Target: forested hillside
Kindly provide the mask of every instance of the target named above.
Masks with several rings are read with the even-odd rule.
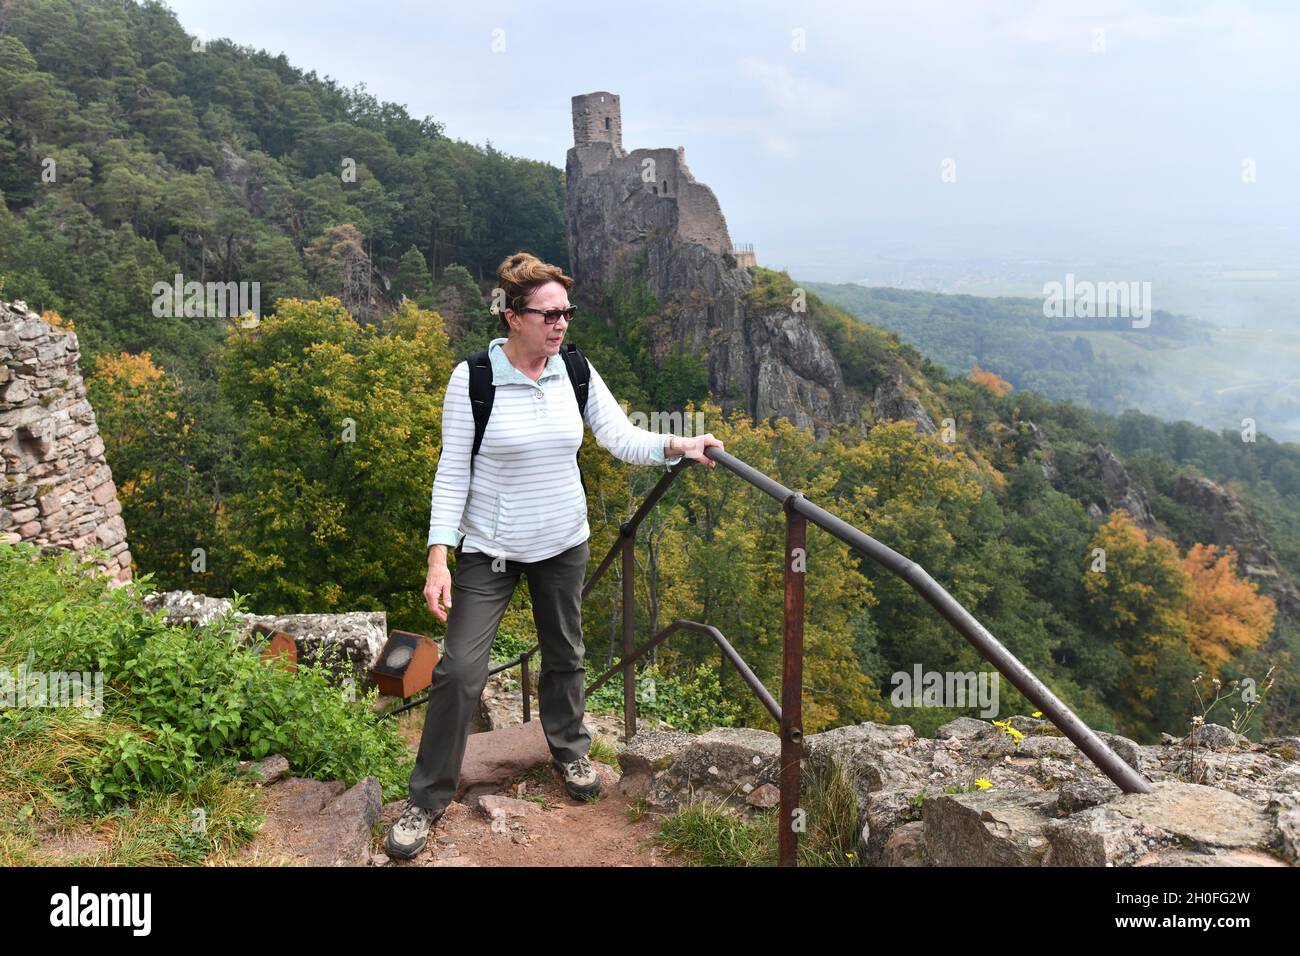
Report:
[[[441,635],[421,596],[430,488],[440,449],[442,395],[455,361],[496,333],[482,293],[501,257],[520,249],[565,264],[561,170],[448,138],[440,124],[223,40],[199,47],[158,3],[31,1],[0,4],[0,295],[24,299],[82,336],[90,388],[139,569],[162,587],[247,596],[255,612],[386,609],[391,626]],[[905,380],[941,431],[933,436],[882,417],[866,435],[848,427],[821,441],[789,424],[722,415],[706,394],[700,361],[657,362],[658,305],[641,284],[594,294],[572,331],[617,395],[636,410],[697,411],[730,451],[919,562],[1093,725],[1150,741],[1202,712],[1191,681],[1197,673],[1260,680],[1273,664],[1277,683],[1251,732],[1296,726],[1297,624],[1240,572],[1236,551],[1206,547],[1215,531],[1174,489],[1180,473],[1193,468],[1250,496],[1286,572],[1300,571],[1296,449],[1264,439],[1244,449],[1206,430],[1133,415],[1117,418],[1016,388],[996,376],[953,374],[889,333],[810,295],[807,309],[856,388]],[[721,628],[774,692],[780,682],[782,513],[770,500],[718,469],[689,468],[646,522],[637,572],[639,638],[680,616]],[[978,670],[979,656],[904,585],[815,530],[809,534],[806,731],[874,718],[910,723],[925,733],[955,715],[941,708],[898,708],[890,702],[891,674],[901,670]],[[693,701],[691,719],[767,726],[768,717],[708,642],[681,639],[661,647],[654,665]],[[617,462],[588,437],[582,454],[595,556],[601,556],[658,473]],[[260,282],[262,321],[156,316],[151,289],[178,273],[195,281]],[[620,581],[612,573],[584,609],[593,672],[617,653]],[[1151,528],[1140,528],[1112,501],[1097,446],[1118,454],[1151,503]],[[523,588],[500,628],[503,647],[525,640],[533,624]],[[754,295],[790,303],[794,285],[785,273],[757,270]],[[1001,714],[1025,713],[1025,701],[1004,684]],[[1106,550],[1106,571],[1095,571],[1096,549]],[[1079,389],[1107,388],[1104,374]]]
[[[504,256],[523,246],[550,261],[565,263],[561,174],[557,168],[451,139],[435,120],[411,118],[402,107],[296,69],[284,59],[217,40],[200,47],[162,4],[27,0],[0,4],[0,263],[8,294],[72,319],[90,352],[149,349],[163,361],[192,363],[198,350],[220,338],[220,326],[153,317],[151,286],[178,273],[196,281],[258,281],[265,311],[281,296],[339,295],[358,318],[369,319],[405,294],[428,303],[430,275],[458,262],[477,280],[489,275]]]

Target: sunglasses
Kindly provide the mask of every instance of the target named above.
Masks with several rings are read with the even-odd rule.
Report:
[[[527,313],[535,313],[543,316],[543,321],[548,325],[555,325],[562,316],[567,322],[572,320],[576,311],[576,307],[572,306],[565,309],[544,310],[528,307],[519,309],[516,311]]]

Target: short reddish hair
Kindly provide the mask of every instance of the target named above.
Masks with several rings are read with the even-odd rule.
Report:
[[[506,307],[517,312],[525,306],[530,295],[538,287],[550,281],[560,282],[567,290],[573,288],[574,280],[565,274],[560,267],[543,262],[532,254],[520,252],[507,257],[497,269],[498,285],[506,294]],[[509,335],[509,326],[503,311],[499,317],[505,335]]]

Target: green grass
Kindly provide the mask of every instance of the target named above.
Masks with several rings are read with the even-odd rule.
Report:
[[[230,765],[203,769],[188,793],[151,791],[110,811],[89,810],[76,797],[79,771],[103,748],[105,740],[131,726],[119,720],[83,716],[80,711],[64,708],[7,708],[0,720],[0,803],[16,809],[0,816],[0,864],[12,866],[74,865],[103,866],[147,866],[224,863],[255,836],[262,823],[255,790],[236,777]]]
[[[629,801],[627,809],[627,817],[630,823],[634,823],[639,822],[649,810],[648,803],[644,795],[637,795]]]
[[[593,760],[617,768],[618,764],[618,748],[609,738],[601,734],[593,734],[588,756]]]
[[[761,812],[751,820],[713,795],[697,795],[662,822],[659,832],[660,843],[691,865],[717,867],[777,866],[778,859],[778,809]],[[857,786],[849,769],[833,759],[822,772],[805,770],[801,784],[802,829],[798,836],[798,866],[839,867],[859,865]],[[635,812],[644,813],[644,804]],[[629,806],[629,818],[635,810]]]
[[[659,841],[673,853],[682,857],[691,865],[713,867],[776,866],[776,819],[774,814],[765,814],[755,822],[748,821],[713,798],[703,797],[691,801],[663,821],[659,833]]]

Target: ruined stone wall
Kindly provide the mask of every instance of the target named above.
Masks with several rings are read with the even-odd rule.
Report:
[[[0,541],[27,542],[49,548],[81,550],[93,546],[105,549],[109,556],[102,569],[119,583],[131,579],[131,562],[121,510],[93,410],[85,394],[77,335],[54,327],[18,302],[0,304]]]
[[[608,91],[572,96],[574,143],[566,164],[566,173],[571,180],[603,173],[623,185],[624,198],[637,190],[668,202],[673,238],[678,242],[699,244],[720,255],[730,253],[730,240],[721,206],[712,190],[695,179],[686,164],[684,148],[640,148],[626,154],[623,149],[619,98]]]
[[[707,185],[697,182],[686,165],[683,147],[678,147],[674,167],[677,177],[679,217],[678,236],[681,241],[697,243],[720,255],[731,253],[731,242],[723,213],[715,194]]]

